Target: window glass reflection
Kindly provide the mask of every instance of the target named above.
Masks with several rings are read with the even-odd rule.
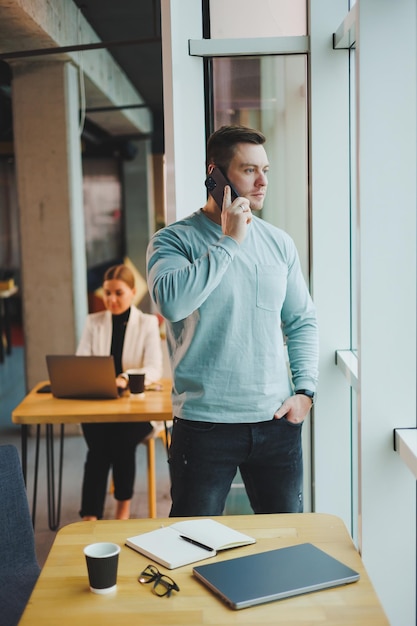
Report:
[[[307,281],[309,272],[308,191],[307,110],[306,61],[305,55],[283,55],[256,57],[221,57],[213,59],[214,129],[226,124],[240,124],[257,128],[263,132],[267,139],[266,148],[270,162],[268,192],[262,214],[263,218],[286,231],[293,237],[299,253],[304,275]]]
[[[306,0],[256,0],[256,3],[243,3],[239,0],[210,0],[210,22],[212,38],[245,38],[266,37],[303,36],[307,34],[307,17]]]
[[[114,160],[99,159],[101,160],[86,160],[83,165],[83,187],[87,268],[122,258],[122,224],[120,175],[117,164]]]
[[[350,267],[351,289],[351,349],[355,351],[358,346],[358,260],[358,238],[357,234],[359,225],[357,211],[357,175],[356,124],[355,67],[355,49],[349,50],[350,80],[349,90],[350,94],[350,168],[350,231],[351,235],[350,239]]]

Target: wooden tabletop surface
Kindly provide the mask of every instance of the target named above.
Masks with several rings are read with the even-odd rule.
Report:
[[[168,574],[181,588],[169,598],[160,598],[154,595],[148,585],[138,584],[137,577],[151,560],[123,545],[125,538],[174,523],[174,519],[78,522],[60,529],[19,626],[43,626],[47,625],[74,626],[115,626],[136,625],[157,626],[168,625],[187,626],[210,625],[223,626],[231,624],[303,626],[325,624],[332,626],[377,626],[389,625],[360,558],[342,521],[333,515],[307,513],[300,514],[225,516],[217,519],[221,522],[256,538],[255,544],[219,553],[214,559],[222,560],[305,542],[310,542],[359,572],[360,581],[341,587],[324,590],[237,611],[230,609],[192,576],[192,565],[170,570],[158,566],[161,572]],[[102,596],[93,594],[89,591],[83,546],[96,541],[110,541],[121,545],[116,593]]]
[[[12,412],[12,422],[20,424],[65,424],[87,422],[139,421],[142,419],[146,421],[153,420],[166,421],[172,419],[171,380],[165,379],[161,381],[162,390],[146,390],[143,396],[129,396],[103,400],[57,399],[50,393],[37,393],[49,381],[44,381],[35,386],[22,401]]]

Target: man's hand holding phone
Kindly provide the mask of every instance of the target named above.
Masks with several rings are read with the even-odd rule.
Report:
[[[252,215],[248,200],[243,197],[237,197],[232,203],[231,196],[231,189],[229,185],[225,185],[224,191],[221,218],[222,229],[224,234],[233,238],[240,244],[243,242],[246,236],[248,227],[252,219]]]
[[[222,170],[218,167],[211,165],[205,183],[208,191],[215,201],[221,212],[221,222],[223,233],[235,239],[238,243],[242,243],[246,236],[247,226],[251,221],[252,215],[247,198],[240,197]]]

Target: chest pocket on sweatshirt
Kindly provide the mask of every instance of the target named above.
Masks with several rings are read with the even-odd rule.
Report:
[[[256,267],[256,303],[259,308],[271,311],[280,311],[285,297],[287,282],[286,268],[268,265],[257,264]]]

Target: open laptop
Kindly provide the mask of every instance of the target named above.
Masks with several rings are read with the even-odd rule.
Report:
[[[58,398],[89,399],[110,399],[118,397],[115,369],[113,356],[87,356],[65,355],[47,355],[46,359],[52,394]]]
[[[193,567],[193,574],[233,609],[240,609],[293,596],[354,582],[360,578],[358,573],[308,542],[301,544],[237,558]]]

